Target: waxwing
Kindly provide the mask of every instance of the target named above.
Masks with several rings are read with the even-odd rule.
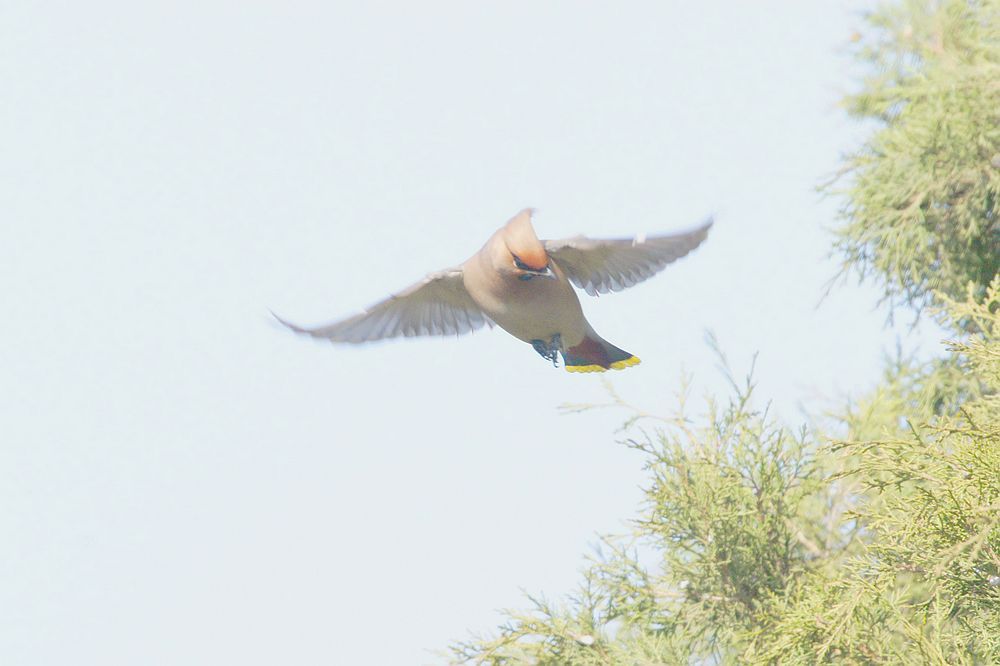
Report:
[[[532,225],[533,209],[522,210],[494,233],[478,252],[459,266],[428,274],[424,279],[352,317],[316,328],[304,328],[277,318],[293,331],[341,343],[360,343],[402,336],[461,334],[496,325],[531,345],[541,356],[556,365],[561,354],[567,372],[602,372],[608,369],[621,369],[640,363],[638,358],[601,338],[585,319],[574,285],[592,295],[622,290],[653,276],[670,263],[688,254],[705,240],[713,221],[709,219],[691,231],[626,239],[592,239],[581,236],[560,240],[539,240]]]

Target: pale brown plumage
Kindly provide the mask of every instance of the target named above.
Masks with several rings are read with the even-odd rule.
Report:
[[[562,354],[568,370],[587,371],[626,367],[639,360],[600,338],[586,321],[573,284],[592,295],[622,290],[650,277],[698,246],[706,237],[712,223],[711,219],[691,231],[630,239],[592,239],[581,236],[562,240],[539,241],[532,226],[533,209],[522,210],[489,238],[485,245],[462,265],[427,275],[423,280],[352,317],[317,328],[303,328],[278,318],[282,323],[297,332],[337,342],[358,343],[401,336],[462,334],[494,323],[521,340],[531,343],[545,358],[555,361],[557,352]]]

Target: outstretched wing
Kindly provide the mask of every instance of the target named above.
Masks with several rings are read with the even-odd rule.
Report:
[[[544,241],[545,248],[551,258],[575,285],[591,295],[623,290],[653,276],[670,263],[686,255],[704,241],[713,222],[710,217],[699,227],[690,231],[675,234],[651,236],[638,236],[633,239],[592,239],[582,236],[566,239]]]
[[[352,317],[316,328],[303,328],[275,316],[280,322],[296,332],[344,343],[360,343],[402,336],[409,337],[421,335],[456,335],[466,333],[493,323],[474,302],[465,289],[461,267],[428,274],[423,280]]]

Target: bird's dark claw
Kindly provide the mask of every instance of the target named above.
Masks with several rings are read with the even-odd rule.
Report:
[[[543,340],[537,339],[530,341],[533,347],[537,353],[547,360],[552,362],[554,367],[558,367],[558,357],[562,349],[561,338],[558,333],[552,337],[551,341],[547,343]]]

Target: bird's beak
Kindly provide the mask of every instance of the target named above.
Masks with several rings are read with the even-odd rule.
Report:
[[[531,273],[540,277],[545,277],[553,279],[557,279],[557,275],[552,271],[550,266],[547,265],[543,270],[537,271],[531,271]]]

